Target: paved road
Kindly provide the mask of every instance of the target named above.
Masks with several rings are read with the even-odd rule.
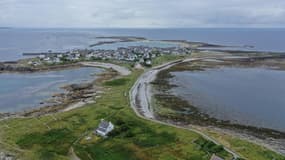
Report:
[[[118,72],[121,74],[119,75],[125,76],[131,74],[131,71],[125,67],[120,66],[115,64],[108,63],[92,62],[81,62],[81,64],[85,66],[98,67],[113,69]]]
[[[184,60],[178,60],[161,65],[153,68],[147,71],[140,76],[134,85],[131,89],[129,94],[131,106],[137,115],[138,116],[144,119],[150,120],[154,122],[174,127],[189,130],[201,135],[202,136],[206,139],[211,141],[218,145],[221,145],[216,140],[210,137],[204,133],[190,127],[186,127],[180,126],[170,123],[163,122],[156,119],[153,113],[153,108],[151,105],[151,96],[152,98],[151,90],[151,86],[150,82],[152,82],[156,77],[157,73],[179,63],[186,62],[190,62],[199,59],[186,59]],[[228,148],[224,147],[226,151],[227,151],[233,155],[234,159],[239,158],[238,154]]]

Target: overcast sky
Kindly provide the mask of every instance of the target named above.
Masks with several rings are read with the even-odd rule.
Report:
[[[137,27],[141,28],[146,27],[178,27],[176,28],[185,27],[285,27],[285,0],[0,0],[0,26],[23,27],[85,27],[89,28],[98,27],[119,27],[126,28]]]

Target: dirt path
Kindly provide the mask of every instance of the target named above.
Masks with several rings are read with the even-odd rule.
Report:
[[[71,147],[69,151],[69,159],[72,160],[81,160],[75,153],[73,147]]]
[[[174,124],[168,123],[155,119],[155,117],[153,113],[153,108],[151,105],[151,86],[150,81],[151,83],[154,79],[155,80],[157,74],[161,71],[170,68],[170,67],[179,63],[186,62],[190,62],[198,59],[194,59],[190,58],[191,59],[179,60],[178,60],[161,65],[153,68],[147,71],[140,76],[134,85],[131,89],[129,94],[131,106],[135,112],[137,116],[141,117],[141,118],[165,125],[188,130],[192,131],[202,136],[206,139],[211,141],[218,145],[222,145],[214,139],[204,133],[197,130],[191,127],[187,127],[179,126]],[[239,158],[239,155],[233,151],[226,147],[224,147],[226,151],[232,154],[234,158],[235,159]]]

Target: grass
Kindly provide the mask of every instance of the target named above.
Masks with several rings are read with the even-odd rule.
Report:
[[[194,141],[201,149],[202,150],[206,152],[218,155],[222,157],[225,157],[227,154],[224,149],[223,146],[219,145],[217,145],[214,143],[201,137],[199,138]]]
[[[100,139],[95,143],[79,144],[74,145],[78,155],[83,159],[90,157],[94,159],[110,159],[114,160],[135,159],[165,159],[162,157],[173,157],[170,159],[186,159],[190,155],[194,155],[202,159],[208,159],[210,155],[206,152],[198,149],[198,145],[193,142],[200,136],[194,133],[182,130],[174,129],[170,127],[163,126],[143,120],[135,116],[135,115],[129,106],[128,96],[125,95],[140,74],[137,70],[134,74],[128,77],[129,81],[125,84],[112,86],[106,95],[101,98],[96,104],[102,107],[95,109],[100,110],[113,111],[113,114],[107,115],[104,118],[113,122],[116,126],[114,131],[110,134],[108,139]],[[124,107],[119,110],[113,108],[114,105]],[[230,157],[230,154],[225,156]]]
[[[132,74],[126,77],[109,81],[104,83],[105,93],[99,98],[95,104],[90,104],[69,112],[61,113],[35,118],[17,118],[4,121],[0,121],[0,145],[7,149],[18,153],[22,160],[49,159],[63,160],[68,159],[68,152],[71,146],[73,147],[75,152],[81,159],[112,160],[123,160],[127,159],[134,160],[203,160],[208,160],[212,153],[216,153],[228,160],[232,158],[231,155],[224,151],[222,147],[210,143],[203,139],[197,134],[189,131],[166,126],[158,124],[138,118],[130,107],[128,94],[129,90],[138,77],[143,72],[140,70],[135,70]],[[95,136],[92,132],[98,125],[102,118],[109,120],[115,124],[115,130],[110,134],[109,138],[105,139]],[[157,64],[162,63],[170,58],[161,58]],[[245,149],[252,150],[258,149],[248,146],[244,146]],[[89,141],[85,140],[87,135],[93,138]],[[267,152],[274,156],[278,154],[272,152]],[[250,156],[249,159],[254,159]]]
[[[189,55],[178,55],[180,56],[174,55],[163,55],[165,56],[160,56],[156,58],[152,61],[152,65],[155,66],[162,64],[165,62],[171,61],[184,58],[188,56],[191,56]]]
[[[62,129],[53,129],[48,131],[44,133],[35,133],[27,134],[19,138],[16,143],[20,148],[27,149],[31,149],[34,145],[38,145],[45,146],[45,150],[46,148],[50,153],[54,153],[62,155],[66,155],[70,147],[71,146],[67,144],[71,144],[75,139],[76,141],[76,137],[74,137],[69,129],[64,128]],[[61,148],[57,148],[56,146],[61,146]],[[66,144],[67,145],[62,145],[62,144]]]
[[[128,79],[124,78],[118,78],[120,79],[115,79],[110,81],[106,81],[104,84],[108,86],[116,86],[125,85],[128,81]]]
[[[257,160],[285,160],[285,157],[275,153],[274,152],[269,150],[264,147],[251,143],[247,141],[243,140],[240,139],[227,134],[222,134],[218,132],[206,130],[202,130],[205,132],[206,132],[213,137],[214,137],[219,140],[222,144],[226,145],[238,152],[244,159]]]

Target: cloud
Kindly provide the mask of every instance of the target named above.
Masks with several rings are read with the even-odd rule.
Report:
[[[43,1],[35,0],[0,0],[0,26],[35,27],[122,27],[285,27],[285,0],[221,0],[181,0],[177,1],[169,0],[110,0],[106,1],[98,0],[86,0],[82,1],[76,0],[47,0]]]

